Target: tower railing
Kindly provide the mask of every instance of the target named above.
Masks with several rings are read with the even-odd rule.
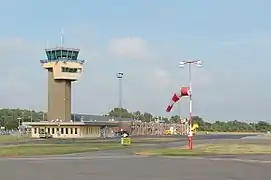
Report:
[[[58,61],[63,62],[73,62],[77,63],[84,64],[85,60],[79,60],[81,59],[74,60],[70,59],[66,58],[68,59],[62,59],[50,60],[46,59],[40,60],[40,63],[43,64],[51,62],[60,62]]]

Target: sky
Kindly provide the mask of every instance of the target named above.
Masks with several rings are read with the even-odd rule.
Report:
[[[54,48],[60,43],[60,30],[64,30],[64,43],[66,47],[75,48],[80,48],[80,59],[86,60],[84,71],[80,79],[72,85],[72,111],[78,113],[103,114],[118,106],[118,82],[116,78],[116,72],[124,72],[123,87],[123,107],[131,111],[139,110],[161,116],[170,116],[178,114],[185,118],[189,113],[189,102],[186,97],[177,105],[171,113],[164,112],[173,93],[178,91],[180,87],[188,86],[188,69],[179,67],[179,61],[200,59],[203,63],[203,67],[192,66],[193,108],[193,114],[203,117],[207,121],[226,121],[230,120],[253,121],[265,120],[270,122],[271,92],[271,73],[269,69],[271,65],[271,10],[271,1],[265,0],[229,0],[225,1],[209,0],[138,0],[134,1],[120,0],[101,0],[97,1],[83,0],[55,0],[12,0],[6,1],[0,0],[0,48],[2,69],[0,79],[0,108],[24,108],[47,111],[47,73],[41,66],[39,60],[46,58],[44,49],[48,46]]]

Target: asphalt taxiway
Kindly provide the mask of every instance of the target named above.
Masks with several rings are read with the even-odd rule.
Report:
[[[253,136],[255,135],[247,134],[234,135],[232,134],[223,134],[219,135],[215,134],[210,134],[212,135],[200,135],[194,136],[194,139],[197,140],[216,139],[238,139],[249,136]],[[11,142],[0,142],[0,146],[13,145],[35,144],[43,144],[47,142],[47,141],[52,144],[51,139],[28,139],[24,140],[20,140]],[[183,140],[187,139],[187,136],[184,136],[176,135],[174,136],[135,136],[131,137],[134,139],[141,138],[139,139],[146,138],[176,138],[176,141]],[[108,138],[104,139],[102,138],[99,138],[95,139],[88,139],[89,142],[102,142],[103,140],[110,141],[119,141],[119,139],[117,138]],[[155,143],[157,143],[156,141]]]
[[[109,150],[100,152],[84,153],[73,155],[52,156],[25,158],[4,158],[0,159],[0,169],[1,179],[18,180],[46,180],[50,179],[81,180],[104,180],[108,179],[113,180],[244,180],[264,180],[271,179],[271,156],[265,155],[232,156],[210,157],[150,157],[129,155],[128,151],[120,150]],[[225,139],[226,140],[243,138],[239,136],[233,135],[219,135],[216,137],[211,135],[207,136],[195,137],[196,141],[208,141]],[[162,143],[155,145],[149,145],[150,149],[156,146],[170,146],[179,145],[186,142],[181,140],[180,142]],[[131,151],[136,149],[129,149]]]
[[[1,179],[18,180],[37,180],[59,179],[72,180],[87,180],[91,179],[100,180],[104,180],[108,179],[113,180],[256,180],[266,180],[271,178],[270,170],[271,166],[271,161],[251,161],[245,160],[241,161],[236,159],[200,158],[177,158],[155,157],[139,157],[124,155],[123,156],[109,157],[104,156],[84,157],[57,157],[35,158],[0,160],[0,165]]]

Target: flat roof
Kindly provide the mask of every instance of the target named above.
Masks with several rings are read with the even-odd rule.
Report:
[[[132,122],[133,120],[133,118],[126,118],[120,117],[122,118],[116,117],[107,116],[99,115],[82,114],[75,114],[73,113],[71,117],[72,120],[76,122],[77,120],[77,122],[82,121],[86,122],[87,121],[100,121],[115,122],[113,121],[119,122],[123,121],[124,122]]]
[[[50,126],[66,126],[64,125],[69,126],[110,126],[115,127],[119,126],[119,122],[109,122],[105,121],[107,122],[98,121],[84,122],[47,122],[43,121],[45,122],[23,122],[23,125],[32,126],[47,126],[45,125]]]
[[[57,47],[53,48],[46,48],[45,51],[49,51],[58,50],[63,50],[76,51],[80,51],[80,49],[78,48],[70,48],[60,47]]]

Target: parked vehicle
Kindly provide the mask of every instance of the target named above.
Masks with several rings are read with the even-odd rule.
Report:
[[[129,137],[129,133],[126,131],[120,131],[115,133],[115,137],[119,138],[124,137]]]
[[[50,134],[46,132],[44,133],[39,134],[39,137],[42,138],[49,139],[47,138],[51,138],[54,137]]]

